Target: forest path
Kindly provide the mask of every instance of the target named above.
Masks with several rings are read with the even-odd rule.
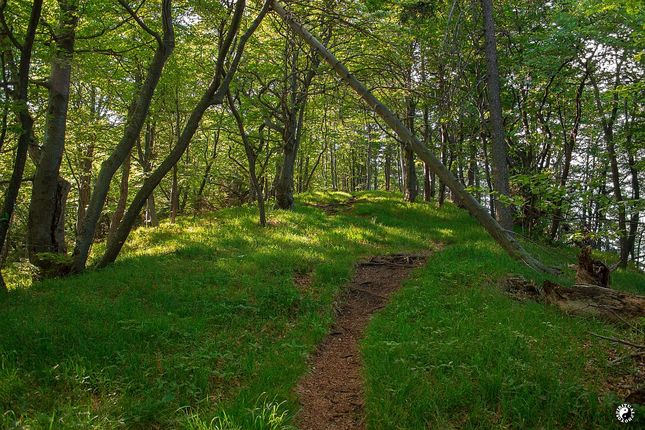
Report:
[[[427,259],[427,255],[396,254],[392,255],[373,257],[358,263],[356,272],[352,280],[346,287],[346,296],[338,312],[337,318],[329,335],[318,347],[311,361],[311,371],[301,380],[296,389],[302,407],[296,419],[298,427],[303,430],[353,430],[365,428],[364,413],[362,366],[359,345],[372,314],[385,307],[391,295],[401,287],[402,283],[414,269],[423,265]]]

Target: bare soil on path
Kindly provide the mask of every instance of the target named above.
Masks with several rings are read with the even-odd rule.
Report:
[[[297,425],[303,430],[353,430],[365,428],[364,420],[363,378],[359,344],[371,316],[386,305],[391,295],[400,288],[403,281],[409,277],[412,270],[423,265],[427,259],[426,255],[397,254],[385,256],[373,257],[359,263],[354,277],[346,287],[345,298],[339,309],[336,321],[329,335],[319,346],[311,361],[311,370],[300,382],[296,389],[300,399],[301,409],[296,418]]]

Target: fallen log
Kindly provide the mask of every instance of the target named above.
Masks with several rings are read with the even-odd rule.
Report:
[[[578,315],[592,316],[606,320],[623,323],[639,318],[645,317],[645,296],[614,290],[593,285],[578,284],[571,287],[565,287],[546,280],[540,288],[533,282],[520,277],[513,277],[506,280],[506,290],[511,296],[527,299],[531,299],[553,305],[566,312]]]
[[[578,284],[567,288],[546,280],[542,289],[546,302],[554,305],[567,312],[594,316],[614,321],[628,320],[637,318],[645,317],[645,297],[638,295],[614,290],[593,285]]]

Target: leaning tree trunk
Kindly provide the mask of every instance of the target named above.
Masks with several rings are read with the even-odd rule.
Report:
[[[464,188],[452,174],[404,125],[388,108],[384,105],[323,45],[302,25],[296,21],[293,15],[284,9],[280,3],[273,0],[273,8],[296,33],[321,55],[324,60],[333,68],[342,80],[346,83],[396,132],[400,139],[408,143],[419,156],[459,198],[461,202],[499,244],[513,257],[523,261],[530,266],[538,270],[552,273],[557,271],[546,266],[532,256],[489,215],[486,209],[479,204]]]
[[[67,197],[68,185],[58,178],[64,150],[73,56],[76,36],[75,32],[78,21],[77,4],[74,0],[59,0],[60,13],[59,32],[55,38],[55,52],[53,56],[49,84],[49,96],[45,132],[45,140],[35,173],[28,217],[28,250],[30,261],[38,266],[39,261],[38,254],[47,252],[60,253],[66,251],[61,234],[59,222],[64,213],[65,202],[59,199]]]
[[[247,2],[241,0],[237,3],[230,28],[221,45],[214,76],[209,86],[191,113],[177,143],[173,149],[157,168],[146,179],[129,206],[115,235],[113,242],[108,245],[98,265],[99,267],[103,267],[115,261],[124,245],[141,210],[150,195],[165,176],[181,158],[188,147],[207,109],[215,105],[221,105],[224,99],[241,60],[246,44],[265,17],[271,3],[267,0],[255,19],[243,35],[237,40],[237,44],[233,45],[233,41],[237,38],[241,22]],[[230,58],[230,65],[224,75],[223,65]]]
[[[33,126],[33,121],[27,109],[29,86],[29,76],[31,65],[32,49],[42,9],[43,0],[35,0],[33,4],[26,36],[21,48],[21,54],[18,71],[17,82],[14,101],[19,108],[17,115],[21,128],[17,146],[13,170],[0,215],[0,249],[4,248],[23,177],[29,146],[32,140]],[[0,271],[0,295],[8,291]]]
[[[83,227],[77,236],[74,252],[73,270],[77,272],[81,271],[85,268],[100,216],[106,201],[111,181],[114,175],[129,155],[136,141],[139,137],[149,111],[151,101],[162,74],[164,67],[174,48],[175,44],[171,10],[171,0],[163,0],[162,7],[163,37],[156,35],[158,45],[152,61],[148,67],[146,78],[131,106],[122,138],[112,153],[101,165],[83,223]]]
[[[495,189],[498,195],[506,197],[510,196],[508,163],[502,112],[500,82],[498,66],[495,27],[492,0],[481,0],[484,19],[484,25],[486,44],[486,51],[488,75],[488,96],[491,119],[492,137],[493,181]],[[498,198],[495,205],[498,221],[504,229],[511,231],[513,226],[513,219],[510,207],[504,202],[500,202]]]

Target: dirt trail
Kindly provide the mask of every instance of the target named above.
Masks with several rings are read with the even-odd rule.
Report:
[[[341,307],[336,321],[330,334],[319,346],[311,362],[312,371],[301,380],[297,388],[302,408],[297,417],[297,424],[301,430],[352,430],[364,428],[362,366],[359,349],[359,344],[371,315],[385,306],[391,294],[401,287],[401,283],[408,277],[413,269],[424,264],[428,256],[399,254],[372,258],[358,264],[355,276],[348,286],[345,300]]]

